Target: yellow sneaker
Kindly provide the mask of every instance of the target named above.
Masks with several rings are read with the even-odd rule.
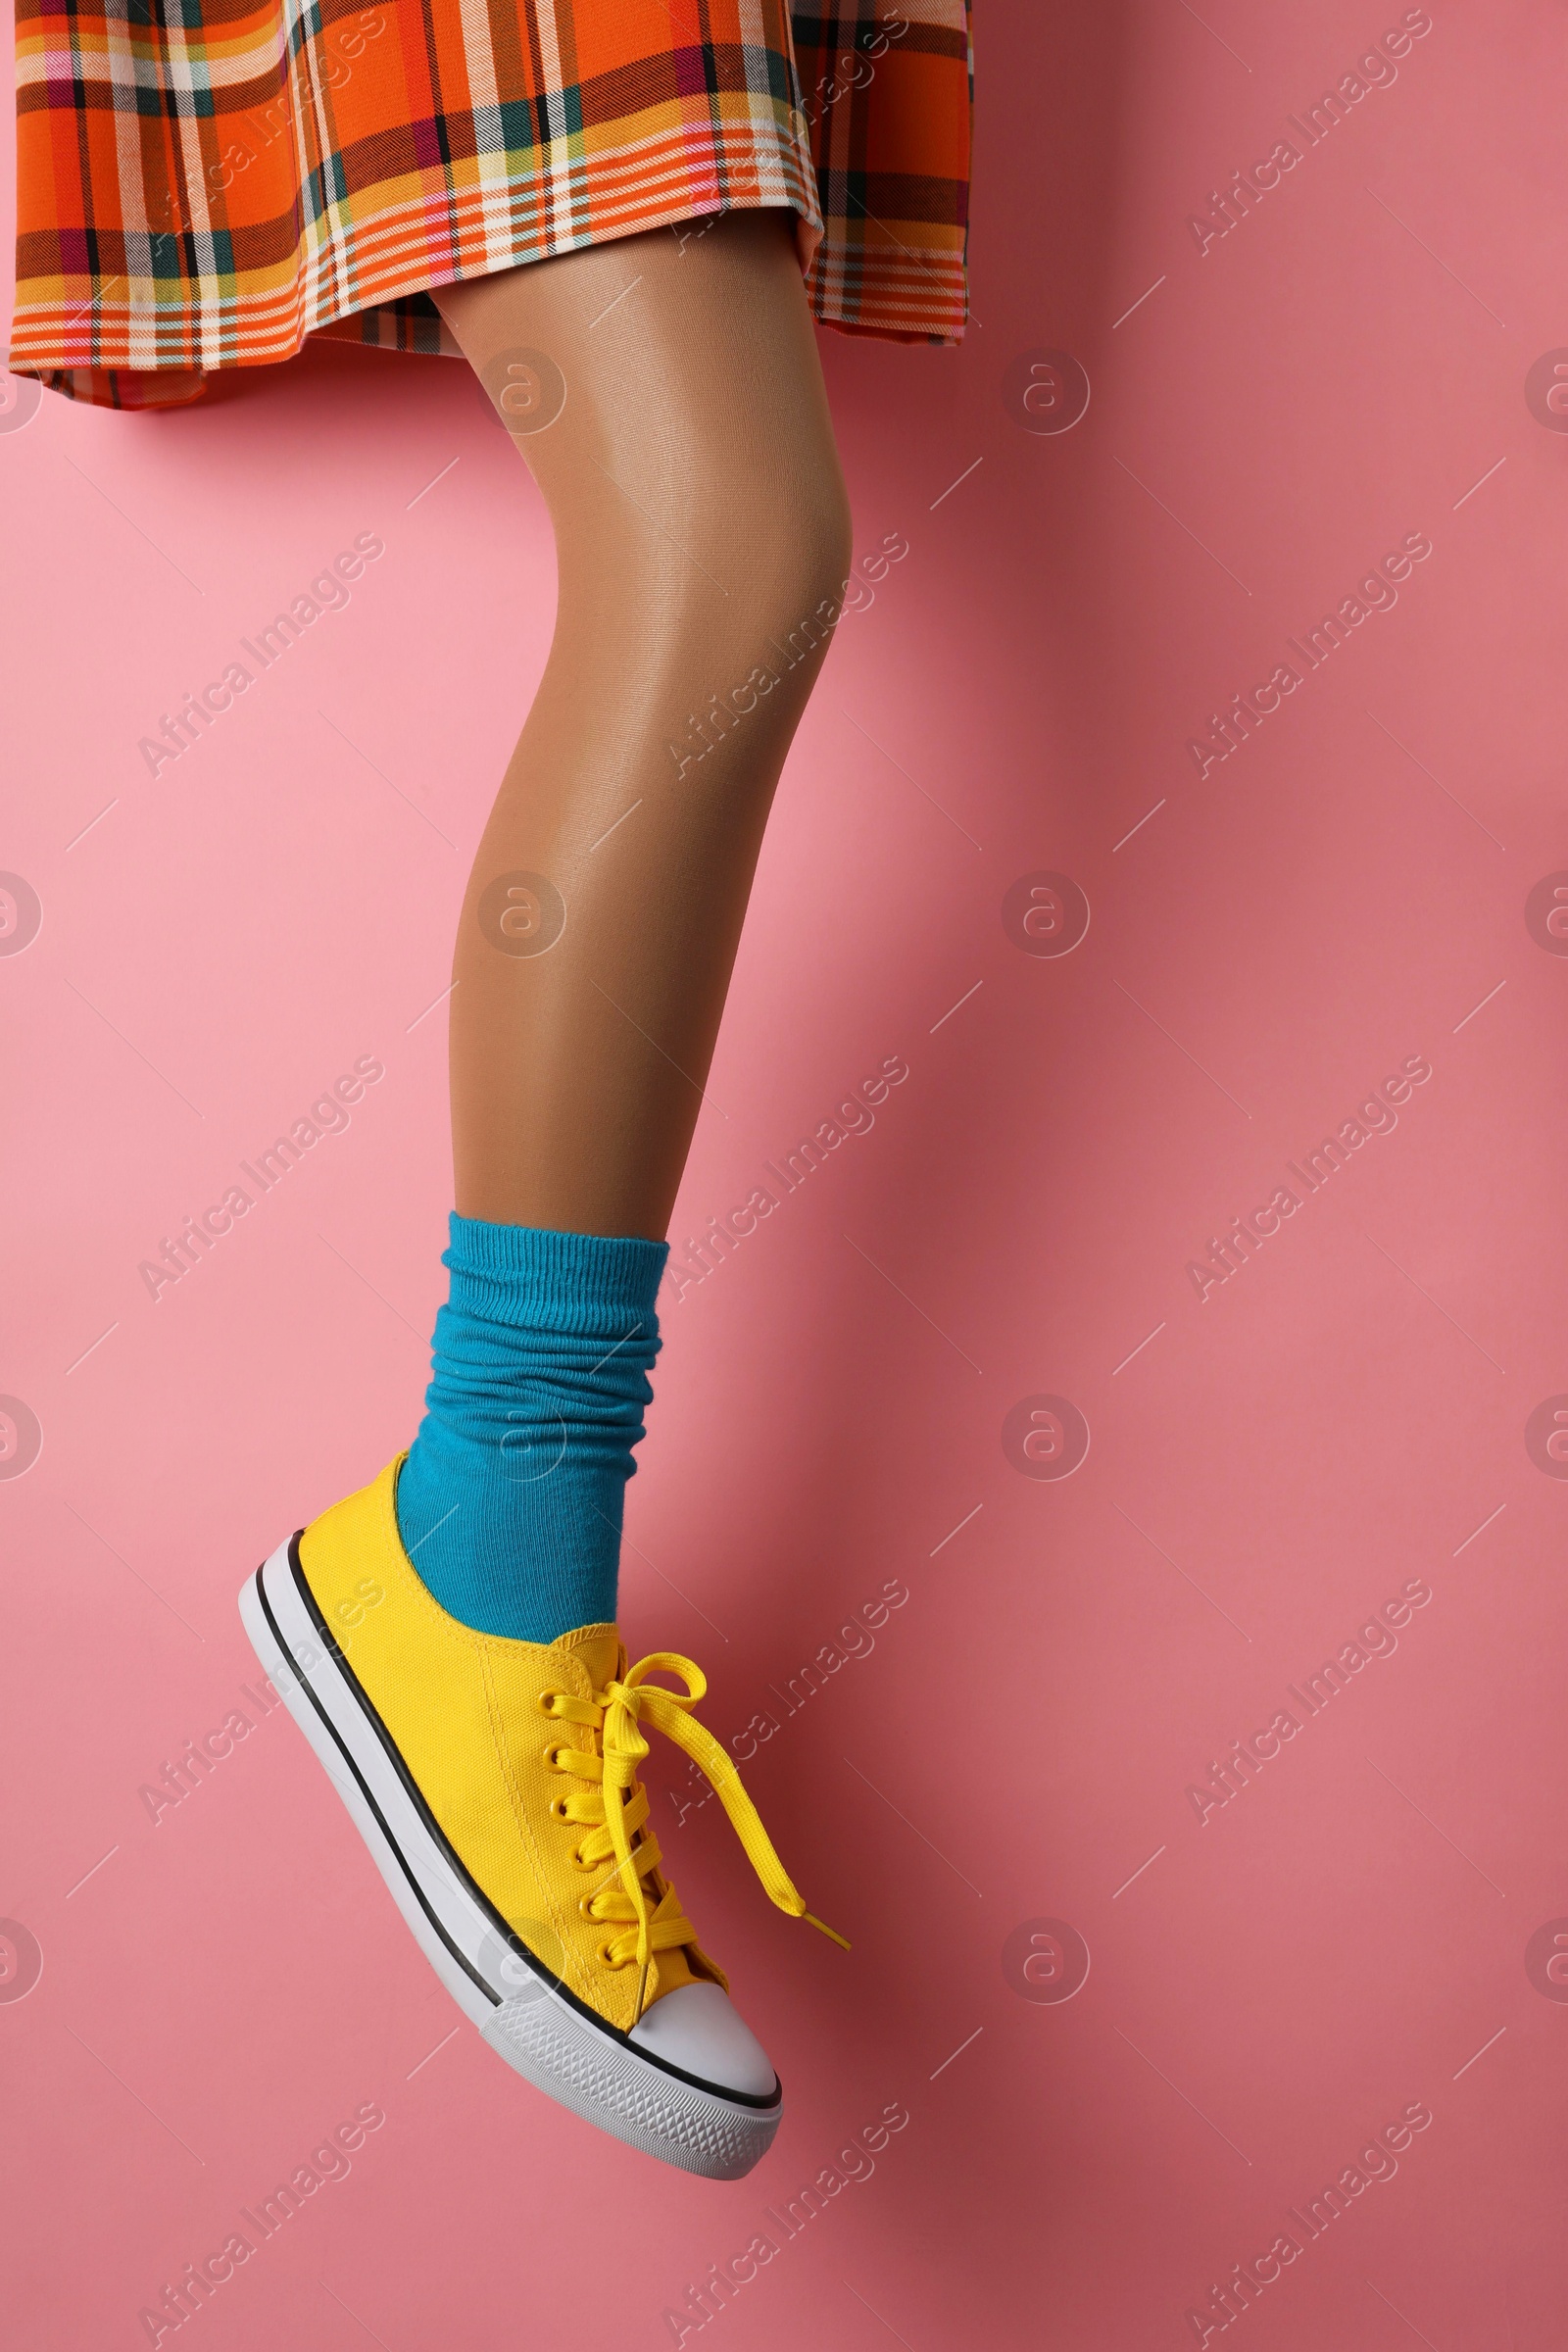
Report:
[[[402,1545],[393,1503],[400,1461],[277,1549],[242,1590],[240,1614],[259,1656],[340,1793],[409,1926],[445,1985],[493,2048],[541,2090],[626,2142],[687,2171],[722,2180],[745,2176],[768,2149],[781,2117],[781,2086],[762,2049],[730,2003],[725,1976],[703,1951],[662,1866],[636,1766],[649,1751],[640,1725],[664,1732],[709,1775],[771,1900],[793,1916],[812,1918],[783,1869],[727,1755],[689,1712],[707,1689],[699,1668],[675,1653],[654,1653],[630,1668],[614,1626],[589,1625],[542,1644],[477,1633],[445,1613],[416,1575]],[[681,1692],[647,1680],[656,1671],[682,1679]]]

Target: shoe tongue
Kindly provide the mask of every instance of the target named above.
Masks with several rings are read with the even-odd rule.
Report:
[[[568,1651],[579,1664],[594,1690],[600,1690],[615,1675],[620,1655],[620,1643],[617,1630],[612,1626],[594,1626],[561,1637],[559,1646]]]

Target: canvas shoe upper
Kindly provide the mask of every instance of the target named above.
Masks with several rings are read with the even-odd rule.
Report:
[[[756,2161],[776,2129],[780,2089],[764,2053],[729,2002],[726,1977],[702,1947],[664,1870],[638,1771],[652,1730],[670,1738],[710,1779],[772,1901],[792,1915],[815,1921],[783,1869],[728,1756],[692,1713],[707,1687],[699,1667],[676,1652],[656,1652],[630,1666],[615,1627],[595,1624],[541,1644],[479,1633],[451,1618],[424,1587],[404,1550],[395,1516],[396,1461],[369,1486],[328,1510],[263,1566],[242,1596],[242,1614],[280,1690],[339,1787],[407,1919],[451,1989],[509,2062],[595,2122],[687,2169],[733,2177]]]

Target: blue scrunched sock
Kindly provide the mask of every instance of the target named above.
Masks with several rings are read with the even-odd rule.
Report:
[[[648,1377],[660,1345],[655,1304],[668,1244],[577,1235],[466,1218],[453,1211],[444,1262],[451,1272],[450,1298],[436,1318],[426,1414],[397,1482],[396,1516],[405,1547],[424,1584],[447,1612],[479,1632],[546,1642],[584,1624],[614,1621],[624,1492],[652,1392]]]

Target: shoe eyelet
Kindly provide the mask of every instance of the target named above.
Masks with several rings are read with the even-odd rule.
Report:
[[[565,1807],[566,1801],[564,1797],[559,1797],[550,1801],[548,1808],[550,1815],[559,1821],[564,1822],[566,1818]]]
[[[558,1744],[550,1744],[543,1752],[543,1760],[547,1768],[559,1772],[562,1768],[559,1761],[560,1749]]]
[[[595,1924],[599,1924],[597,1917],[593,1912],[591,1907],[596,1897],[590,1893],[579,1897],[577,1907],[581,1916],[593,1920]]]
[[[617,1969],[627,1964],[616,1960],[613,1956],[611,1944],[606,1940],[598,1946],[596,1957],[602,1966]]]
[[[561,1694],[553,1690],[540,1692],[537,1703],[540,1711],[547,1716],[555,1717],[559,1712],[556,1702]]]

